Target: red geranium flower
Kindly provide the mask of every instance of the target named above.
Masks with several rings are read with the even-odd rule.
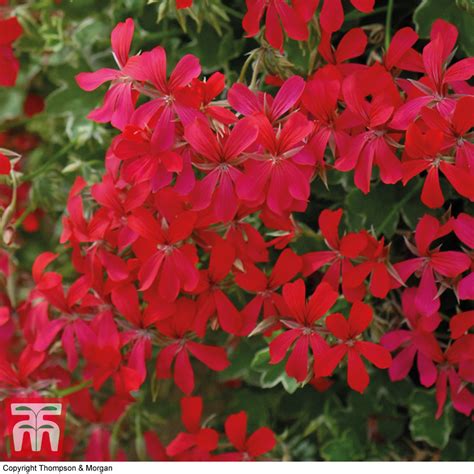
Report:
[[[389,368],[392,362],[391,354],[384,347],[371,342],[357,340],[358,336],[369,326],[372,320],[372,308],[361,302],[356,302],[352,305],[348,321],[339,313],[329,315],[326,319],[326,327],[340,342],[324,352],[315,360],[314,367],[315,375],[318,377],[331,375],[344,356],[347,355],[347,379],[349,387],[361,393],[365,390],[369,383],[369,377],[364,364],[360,356],[363,356],[379,368],[384,369]]]
[[[244,84],[238,83],[234,84],[229,90],[227,99],[232,107],[238,112],[245,116],[250,116],[258,114],[264,114],[273,125],[287,112],[297,104],[305,88],[305,82],[300,76],[292,76],[282,84],[274,98],[269,93],[253,92]]]
[[[201,120],[196,120],[193,124],[186,128],[184,136],[196,153],[193,163],[197,168],[208,172],[205,178],[197,182],[191,196],[194,210],[210,209],[214,211],[216,217],[221,221],[226,222],[233,219],[237,211],[238,205],[238,200],[235,189],[235,185],[242,175],[239,166],[248,158],[244,153],[257,138],[258,130],[250,120],[244,119],[236,123],[230,132],[222,135],[221,139],[217,138],[207,123]]]
[[[433,250],[429,249],[433,241],[451,231],[442,227],[437,219],[426,214],[418,223],[415,233],[416,248],[408,243],[410,251],[418,257],[394,264],[394,267],[404,283],[413,273],[418,271],[421,277],[415,298],[415,305],[419,313],[429,316],[437,312],[440,306],[439,297],[435,276],[455,278],[469,268],[471,263],[469,257],[460,251],[440,251],[439,247]]]
[[[339,226],[343,212],[341,208],[334,211],[327,209],[321,212],[318,221],[319,227],[327,245],[331,250],[311,252],[302,256],[303,260],[303,275],[307,277],[327,264],[330,267],[324,272],[323,281],[329,283],[334,290],[338,291],[342,275],[342,288],[344,295],[349,301],[353,301],[362,298],[366,290],[362,287],[347,286],[347,273],[352,267],[351,260],[361,256],[368,243],[368,235],[364,232],[351,232],[339,237]],[[359,286],[363,286],[362,282]]]
[[[395,269],[389,261],[389,251],[390,245],[385,245],[385,240],[383,236],[379,241],[367,233],[367,245],[362,253],[363,262],[347,269],[345,276],[346,285],[349,290],[363,288],[364,280],[370,276],[369,290],[372,295],[378,298],[385,298],[390,289],[400,286],[403,282]],[[364,295],[360,289],[360,294]]]
[[[246,308],[247,311],[253,313],[253,320],[256,321],[263,307],[263,314],[264,318],[274,317],[279,315],[279,308],[285,307],[282,303],[282,296],[277,292],[281,286],[293,279],[301,269],[301,259],[291,249],[286,248],[279,256],[275,263],[271,272],[268,276],[261,270],[254,265],[248,264],[243,272],[236,272],[235,277],[236,284],[247,292],[255,293],[255,297],[249,302]]]
[[[22,28],[16,17],[5,19],[0,19],[0,86],[10,87],[16,85],[15,84],[19,69],[19,62],[13,53],[12,43],[22,34]]]
[[[138,274],[142,291],[147,290],[155,284],[160,297],[167,301],[175,300],[180,290],[191,291],[197,286],[199,275],[195,265],[197,258],[194,246],[185,242],[192,233],[197,216],[191,212],[183,212],[170,222],[162,218],[160,224],[151,213],[143,208],[135,210],[128,220],[128,226],[142,238],[134,242],[133,247],[135,252],[143,262]]]
[[[367,66],[356,63],[348,63],[347,61],[362,55],[365,51],[368,41],[367,36],[362,28],[353,28],[343,35],[336,48],[331,43],[331,34],[323,30],[321,34],[321,39],[318,47],[318,51],[327,63],[334,66],[342,78],[357,70],[365,68]]]
[[[468,417],[474,409],[474,395],[466,386],[466,382],[474,383],[474,375],[472,369],[474,361],[474,334],[469,334],[458,339],[446,349],[444,356],[444,361],[440,366],[438,376],[435,387],[436,391],[436,399],[438,406],[436,414],[436,418],[440,418],[443,412],[444,406],[447,398],[448,386],[449,384],[452,404],[455,409]]]
[[[402,307],[409,329],[401,329],[388,332],[381,339],[381,344],[390,351],[401,349],[395,357],[389,370],[389,376],[392,381],[398,381],[406,378],[413,365],[415,357],[417,357],[417,366],[421,384],[427,387],[433,386],[437,378],[436,363],[443,362],[443,355],[436,337],[433,333],[440,324],[441,319],[438,313],[427,316],[422,315],[417,312],[415,302],[416,288],[408,288],[402,294]]]
[[[258,115],[254,119],[259,128],[259,141],[264,147],[262,154],[256,153],[251,158],[245,162],[245,174],[241,176],[237,184],[237,191],[240,198],[252,205],[258,206],[265,202],[271,211],[279,215],[290,210],[294,206],[296,201],[306,202],[310,191],[309,186],[308,163],[301,164],[298,160],[297,153],[301,150],[302,141],[312,131],[313,125],[300,113],[294,113],[282,127],[275,131],[267,117]]]
[[[422,58],[420,54],[412,48],[418,39],[417,33],[411,27],[406,27],[400,29],[395,33],[385,54],[384,54],[382,62],[388,72],[395,74],[400,70],[405,70],[419,72],[423,72],[424,68]]]
[[[112,85],[105,96],[103,106],[92,111],[87,117],[93,120],[102,123],[111,121],[112,125],[121,130],[127,125],[134,110],[134,105],[138,97],[138,92],[132,88],[138,60],[138,56],[129,57],[129,53],[134,31],[134,21],[130,17],[126,21],[117,25],[112,32],[111,37],[112,49],[114,57],[120,70],[104,68],[94,72],[84,72],[77,75],[76,80],[78,84],[83,90],[90,91],[94,90],[105,82],[112,81]]]
[[[464,168],[472,175],[474,174],[474,145],[472,142],[474,134],[471,130],[474,125],[474,117],[472,113],[474,105],[474,97],[470,96],[459,97],[456,103],[454,110],[450,116],[444,117],[437,109],[425,107],[421,110],[421,117],[430,129],[440,130],[444,136],[444,145],[445,149],[455,148],[455,162],[457,169]]]
[[[222,287],[222,283],[229,273],[235,261],[235,248],[228,242],[218,238],[210,251],[209,269],[201,271],[199,284],[195,291],[199,295],[197,301],[196,333],[201,337],[203,337],[207,328],[208,320],[217,312],[217,317],[220,327],[225,331],[231,334],[238,334],[241,328],[241,317],[238,311],[224,292]]]
[[[445,203],[439,180],[439,171],[443,174],[458,193],[472,201],[474,200],[474,175],[467,169],[458,164],[450,163],[450,159],[442,151],[446,149],[445,136],[441,130],[429,129],[424,132],[419,124],[413,123],[408,128],[406,134],[405,155],[402,163],[403,183],[405,184],[423,171],[427,171],[427,175],[422,189],[421,200],[425,205],[431,208],[439,208]]]
[[[247,438],[247,414],[242,411],[228,417],[225,422],[225,432],[231,444],[237,451],[216,456],[214,459],[220,461],[252,461],[273,449],[276,443],[275,435],[268,427],[262,427],[258,429]]]
[[[295,282],[286,284],[283,288],[283,298],[286,307],[280,308],[280,313],[288,318],[281,317],[281,323],[289,329],[272,340],[269,347],[271,364],[277,364],[283,360],[291,346],[295,343],[290,355],[286,364],[286,371],[288,375],[295,378],[298,382],[302,382],[308,378],[308,360],[309,347],[311,347],[315,360],[328,348],[327,344],[320,334],[320,328],[314,324],[325,315],[335,303],[339,294],[326,283],[319,284],[313,294],[306,303],[305,288],[303,280],[299,279]]]
[[[373,164],[378,165],[381,181],[386,184],[393,184],[402,179],[402,171],[400,162],[394,152],[393,148],[396,143],[395,137],[391,135],[388,124],[395,109],[396,104],[391,95],[385,91],[382,95],[373,90],[371,84],[376,84],[378,90],[381,84],[393,87],[392,78],[376,64],[372,69],[351,75],[343,82],[343,93],[350,116],[351,126],[363,131],[346,139],[340,155],[335,164],[336,168],[341,171],[348,171],[354,169],[354,183],[365,195],[369,192]],[[368,94],[373,94],[370,102],[365,98]],[[365,84],[369,81],[369,87]]]
[[[181,418],[187,432],[181,432],[170,442],[166,448],[166,454],[178,460],[182,460],[205,461],[210,459],[210,453],[217,448],[219,435],[214,429],[202,427],[201,422],[203,407],[202,397],[186,397],[181,399]]]
[[[281,49],[283,45],[283,34],[280,20],[284,30],[290,38],[301,41],[307,41],[309,34],[307,24],[313,15],[317,5],[314,0],[306,0],[311,5],[308,7],[295,9],[293,0],[293,6],[288,5],[285,0],[245,0],[248,10],[244,17],[242,25],[248,36],[251,37],[256,36],[260,30],[260,22],[266,9],[265,37],[272,47],[277,49]]]
[[[331,33],[340,29],[344,20],[344,13],[341,0],[323,0],[323,3],[320,15],[320,19],[321,27],[327,32]],[[351,4],[358,10],[367,13],[371,12],[374,7],[375,0],[351,0]]]
[[[163,108],[168,108],[179,117],[182,122],[188,125],[200,116],[199,108],[201,104],[199,94],[192,94],[192,82],[201,74],[201,68],[198,58],[190,54],[183,56],[177,64],[168,78],[167,73],[167,57],[165,49],[159,46],[140,55],[134,77],[140,81],[148,82],[155,88],[151,92],[151,100],[138,107],[131,119],[130,123],[142,127],[150,122],[154,125],[153,120],[161,113]],[[170,120],[174,119],[174,115],[168,115]]]
[[[393,128],[404,130],[415,120],[423,106],[435,107],[444,115],[453,111],[455,104],[455,99],[448,94],[448,87],[458,82],[469,80],[474,73],[474,58],[464,58],[448,68],[449,62],[452,58],[452,53],[458,34],[455,26],[439,18],[433,24],[431,32],[431,41],[423,48],[423,62],[426,74],[426,79],[421,81],[411,81],[411,83],[418,91],[417,96],[409,100],[396,111],[391,124]]]
[[[194,373],[189,358],[190,353],[208,367],[216,371],[223,371],[229,364],[225,348],[207,345],[190,340],[195,327],[196,305],[191,299],[181,298],[176,303],[176,310],[170,317],[156,323],[159,331],[169,339],[169,343],[158,355],[156,366],[156,373],[158,378],[172,378],[171,366],[174,360],[174,380],[177,386],[188,396],[194,390]]]

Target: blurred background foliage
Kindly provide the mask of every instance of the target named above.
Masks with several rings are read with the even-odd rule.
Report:
[[[23,166],[24,180],[31,181],[28,209],[42,209],[39,231],[22,235],[23,242],[17,254],[20,269],[28,272],[36,255],[43,250],[66,251],[57,244],[68,190],[75,177],[80,174],[90,182],[97,181],[103,172],[105,152],[116,131],[108,126],[88,121],[85,115],[101,102],[106,86],[88,94],[77,87],[74,78],[77,73],[114,65],[110,49],[110,33],[114,25],[128,17],[135,19],[136,29],[132,49],[133,53],[160,45],[166,48],[170,69],[187,52],[200,58],[204,77],[215,71],[223,71],[229,85],[241,78],[248,81],[251,71],[242,71],[249,55],[258,48],[263,58],[260,73],[307,76],[320,61],[317,54],[318,34],[317,22],[312,25],[309,43],[286,41],[283,55],[262,44],[262,38],[244,38],[241,22],[246,9],[244,0],[195,0],[192,9],[177,11],[173,0],[32,0],[10,2],[25,32],[14,48],[21,62],[21,72],[15,88],[0,88],[0,132],[16,138],[33,137],[38,145],[26,153]],[[390,383],[385,373],[374,373],[368,391],[362,396],[348,390],[345,384],[337,382],[329,391],[320,393],[311,386],[296,390],[295,382],[287,377],[281,364],[270,367],[268,352],[257,337],[239,344],[231,355],[232,365],[211,384],[201,377],[197,392],[204,395],[207,413],[247,410],[254,426],[270,425],[281,436],[276,458],[299,460],[404,460],[474,460],[474,426],[470,420],[456,413],[448,406],[441,420],[434,420],[435,401],[432,393],[417,388],[413,382]],[[427,210],[419,201],[419,184],[415,179],[407,186],[375,186],[367,197],[354,187],[350,175],[329,172],[327,189],[320,180],[314,182],[312,199],[306,213],[297,217],[302,223],[303,232],[292,245],[297,252],[305,252],[323,248],[315,229],[318,213],[325,207],[345,207],[346,224],[350,229],[373,228],[376,234],[392,239],[395,254],[405,234]],[[474,54],[474,6],[471,0],[395,0],[393,4],[391,32],[408,25],[416,28],[422,38],[427,39],[433,19],[443,18],[457,25],[460,33],[459,57]],[[141,432],[178,415],[175,389],[165,383],[157,387],[152,381],[113,433],[113,444],[117,446],[129,442],[138,457],[142,457]],[[370,38],[364,61],[370,62],[382,55],[388,6],[386,1],[378,0],[373,14],[361,14],[344,1],[346,20],[342,31],[333,36],[335,41],[350,28],[362,25]],[[378,309],[379,324],[386,328],[388,317],[396,319],[398,302],[389,298]],[[25,116],[25,99],[32,96],[44,100],[44,110],[32,117]],[[65,256],[60,260],[66,280],[73,277]],[[448,206],[462,206],[469,212],[462,200],[450,200]],[[212,419],[209,424],[218,424],[220,420]],[[456,301],[443,304],[454,307]]]

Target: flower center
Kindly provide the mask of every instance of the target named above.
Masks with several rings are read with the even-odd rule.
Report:
[[[166,245],[160,244],[158,245],[157,246],[158,250],[162,251],[164,254],[168,256],[169,255],[174,251],[174,246],[172,245]]]

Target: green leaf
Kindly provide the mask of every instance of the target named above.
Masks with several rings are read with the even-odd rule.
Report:
[[[33,409],[27,406],[20,406],[15,408],[16,411],[33,411]]]
[[[260,373],[260,384],[262,388],[271,388],[276,386],[281,383],[286,391],[289,393],[294,393],[297,389],[299,385],[295,379],[286,375],[285,366],[286,360],[274,365],[270,364],[270,358],[269,349],[265,348],[256,353],[251,364],[251,368]]]
[[[388,213],[395,208],[397,199],[395,187],[392,185],[379,184],[372,187],[370,193],[366,195],[362,193],[359,189],[355,189],[349,193],[346,199],[347,216],[346,217],[350,227],[355,230],[363,226],[369,229],[373,227],[378,235],[383,234],[387,237],[391,237],[394,233],[397,227],[399,218],[399,210],[394,211],[387,220]]]
[[[226,369],[218,374],[219,380],[223,381],[235,379],[245,376],[249,370],[249,368],[254,356],[254,350],[248,340],[243,339],[233,353],[229,356],[230,366]]]
[[[448,444],[453,427],[453,414],[451,406],[445,406],[443,415],[438,420],[435,418],[436,408],[436,400],[433,392],[429,391],[415,390],[411,396],[409,402],[410,418],[409,428],[412,436],[415,441],[423,441],[436,448],[443,449]]]
[[[71,114],[77,117],[81,117],[85,116],[95,107],[99,105],[104,94],[104,90],[100,90],[91,92],[84,92],[75,84],[68,83],[64,82],[61,87],[57,89],[48,96],[46,100],[46,113],[53,115]]]
[[[451,440],[446,447],[442,450],[441,455],[441,461],[466,461],[466,443],[454,440]]]
[[[342,436],[334,439],[326,443],[321,447],[320,452],[323,459],[327,461],[356,461],[364,458],[365,453],[362,446],[356,436],[355,436],[350,432],[345,432]]]
[[[474,424],[471,424],[471,425],[466,431],[464,434],[464,440],[467,446],[471,447],[474,446]],[[463,459],[466,461],[468,460],[470,461],[474,461],[474,451],[470,448],[467,453],[467,458]]]
[[[0,123],[17,117],[22,115],[23,107],[23,103],[25,95],[24,92],[17,87],[0,87]]]
[[[367,229],[373,228],[378,236],[383,235],[389,238],[393,236],[398,226],[401,213],[405,208],[410,207],[410,211],[404,214],[408,223],[417,222],[418,218],[422,216],[427,209],[419,202],[419,195],[423,180],[419,179],[413,179],[406,187],[399,183],[395,185],[388,185],[381,183],[372,186],[370,193],[365,196],[360,190],[356,189],[350,192],[346,198],[345,205],[347,210],[346,215],[346,219],[350,229],[356,231],[363,227]]]
[[[466,0],[423,0],[414,13],[413,18],[416,25],[417,31],[422,38],[429,38],[431,27],[435,20],[441,18],[454,24],[459,29],[459,41],[466,54],[471,56],[474,55],[474,13],[472,1]]]
[[[144,440],[142,428],[141,423],[141,416],[138,412],[135,418],[135,449],[139,460],[142,461],[147,459],[146,452],[145,440]]]

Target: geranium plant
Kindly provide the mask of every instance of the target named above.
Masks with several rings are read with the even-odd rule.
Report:
[[[0,5],[0,83],[5,103],[0,141],[1,217],[0,397],[59,396],[68,400],[64,460],[173,460],[226,461],[274,460],[469,459],[474,406],[473,219],[474,181],[472,38],[462,28],[473,19],[470,7],[458,1],[448,22],[432,0],[414,9],[412,2],[315,0],[179,1],[109,1],[107,12],[86,12],[93,1],[85,0],[81,6],[60,2]],[[13,446],[0,439],[0,454],[7,459]]]

